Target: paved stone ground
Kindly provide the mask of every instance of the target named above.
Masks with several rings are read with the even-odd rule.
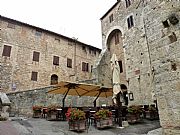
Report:
[[[48,121],[44,119],[36,119],[30,118],[32,119],[15,119],[12,121],[0,122],[0,135],[79,135],[77,134],[82,135],[145,135],[151,130],[156,129],[160,127],[159,122],[160,121],[153,121],[145,120],[142,122],[137,124],[131,125],[123,129],[122,129],[115,127],[108,128],[104,129],[97,129],[92,125],[89,126],[88,131],[81,132],[69,131],[68,123],[65,121]]]

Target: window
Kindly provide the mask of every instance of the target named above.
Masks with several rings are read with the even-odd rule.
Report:
[[[126,8],[128,8],[131,4],[131,0],[125,0],[126,4]]]
[[[3,51],[2,56],[5,56],[10,57],[11,51],[11,46],[4,45],[4,47]]]
[[[82,46],[82,50],[86,52],[86,47],[84,46]]]
[[[134,26],[133,18],[132,14],[131,16],[127,18],[128,28],[129,29]]]
[[[68,40],[68,45],[72,45],[72,41]]]
[[[33,61],[39,62],[39,57],[40,53],[35,51],[33,53]]]
[[[115,36],[115,44],[119,44],[119,33],[116,33]]]
[[[123,66],[122,61],[118,61],[118,62],[120,69],[120,73],[124,72],[123,71]]]
[[[68,68],[72,68],[72,59],[67,58],[67,66]]]
[[[91,65],[91,74],[93,70],[93,65]]]
[[[42,31],[38,30],[36,30],[35,35],[37,36],[41,36],[42,35]]]
[[[36,72],[32,71],[31,78],[32,81],[37,81],[37,78],[38,72]]]
[[[53,65],[59,65],[59,57],[57,56],[53,56]]]
[[[89,64],[84,62],[82,62],[82,71],[88,72],[89,70]]]
[[[170,27],[170,26],[167,20],[163,22],[162,21],[164,28]]]
[[[109,17],[110,24],[113,20],[113,15],[112,13]]]
[[[9,22],[7,27],[10,28],[15,29],[15,24]]]

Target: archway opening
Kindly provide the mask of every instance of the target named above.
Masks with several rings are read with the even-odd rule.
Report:
[[[107,49],[110,51],[112,51],[113,47],[113,45],[117,45],[120,44],[122,39],[121,40],[122,34],[122,32],[118,29],[116,29],[112,31],[109,35],[107,41]]]
[[[58,83],[58,76],[55,74],[54,73],[51,77],[51,85],[59,84]]]

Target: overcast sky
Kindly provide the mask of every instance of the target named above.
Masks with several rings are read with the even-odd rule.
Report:
[[[101,24],[100,19],[113,5],[117,0],[0,0],[0,15],[13,19],[27,23],[33,25],[52,31],[56,32],[65,36],[78,38],[78,40],[84,43],[100,48],[102,48],[101,28]]]

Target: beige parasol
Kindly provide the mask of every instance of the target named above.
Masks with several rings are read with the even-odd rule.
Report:
[[[117,57],[116,58],[116,54],[113,54],[110,63],[111,61],[112,76],[113,90],[113,100],[121,90],[120,81],[120,69]]]

